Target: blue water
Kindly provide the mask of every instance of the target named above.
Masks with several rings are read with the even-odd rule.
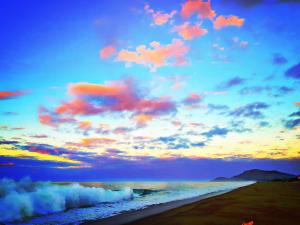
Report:
[[[0,220],[6,224],[52,224],[79,224],[88,220],[95,220],[108,217],[131,210],[145,208],[152,205],[190,198],[214,192],[230,190],[251,184],[252,182],[113,182],[111,183],[98,183],[93,187],[87,187],[77,184],[59,185],[55,185],[51,183],[27,184],[22,186],[18,184],[13,188],[8,185],[1,199],[1,182],[0,185],[0,209],[4,210],[6,214],[0,215]],[[2,183],[2,190],[4,185]]]

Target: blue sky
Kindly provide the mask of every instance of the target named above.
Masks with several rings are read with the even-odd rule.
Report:
[[[99,178],[127,179],[143,178],[137,170],[146,169],[145,179],[170,178],[205,179],[219,175],[231,175],[249,168],[278,169],[293,173],[299,173],[299,150],[300,100],[298,90],[300,78],[299,54],[300,46],[298,39],[300,21],[297,14],[300,4],[296,1],[202,1],[198,0],[184,1],[141,1],[137,0],[114,3],[106,1],[28,1],[23,3],[15,1],[1,3],[0,16],[1,33],[0,40],[0,130],[0,169],[5,176],[22,176],[29,175],[40,179],[39,171],[48,171],[47,179],[54,179],[53,174],[62,174],[61,179],[77,178],[90,177],[96,179],[95,174],[101,174]],[[156,168],[163,168],[165,176],[158,176]],[[130,169],[126,174],[119,174],[128,164]],[[181,162],[190,162],[190,166],[180,167]],[[201,172],[187,176],[198,167]],[[167,162],[172,166],[163,166]]]

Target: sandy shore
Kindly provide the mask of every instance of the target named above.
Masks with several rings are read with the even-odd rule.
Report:
[[[133,210],[117,215],[110,217],[94,221],[87,221],[82,224],[87,225],[121,225],[131,223],[135,221],[155,215],[174,209],[180,207],[200,201],[209,198],[227,193],[233,190],[225,190],[227,191],[223,191],[215,192],[203,195],[197,197],[180,200],[165,203],[154,205],[148,207],[143,209]]]
[[[281,225],[300,224],[300,182],[263,182],[257,183],[231,191],[214,193],[180,201],[176,201],[149,207],[145,209],[130,211],[126,213],[97,221],[89,221],[84,224],[105,225],[119,225],[123,224],[132,225],[241,225],[245,222],[253,221],[255,225]]]

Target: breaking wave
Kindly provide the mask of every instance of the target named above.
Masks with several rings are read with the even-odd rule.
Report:
[[[129,188],[125,188],[121,190],[112,190],[96,187],[86,187],[79,184],[59,185],[47,182],[32,182],[30,178],[24,178],[18,181],[4,178],[0,180],[0,222],[4,222],[21,221],[34,216],[43,215],[64,211],[68,209],[91,206],[101,203],[116,202],[133,198],[133,191]]]

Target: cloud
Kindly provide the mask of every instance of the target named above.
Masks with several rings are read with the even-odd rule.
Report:
[[[214,28],[216,29],[220,29],[229,26],[234,26],[241,27],[244,23],[244,19],[240,18],[236,16],[225,16],[221,15],[216,18],[214,22]]]
[[[242,40],[238,37],[233,37],[232,40],[233,48],[245,49],[249,46],[249,42],[247,41]]]
[[[224,113],[228,112],[229,108],[227,105],[217,104],[208,104],[207,107],[210,110],[207,112],[212,113],[210,112],[215,112],[215,111],[219,113],[220,114],[226,114]]]
[[[296,119],[292,119],[285,121],[285,127],[289,129],[292,129],[298,126],[300,126],[300,118]]]
[[[226,128],[221,128],[216,126],[214,127],[210,130],[206,132],[203,132],[202,135],[208,138],[213,138],[215,136],[224,136],[230,131]]]
[[[108,45],[104,47],[100,50],[100,58],[105,59],[109,58],[110,57],[116,53],[116,48],[112,45]]]
[[[40,107],[38,112],[39,122],[42,124],[54,127],[57,127],[62,124],[67,124],[76,122],[76,119],[75,119],[71,117],[63,117],[59,115],[56,113],[52,112],[49,110],[43,107]]]
[[[262,1],[264,0],[223,0],[223,2],[230,3],[234,2],[235,3],[239,4],[241,6],[246,8],[250,8],[258,5],[264,2]]]
[[[148,67],[153,71],[156,71],[157,68],[169,65],[178,66],[186,64],[185,54],[189,51],[189,47],[182,41],[178,39],[173,39],[172,43],[167,45],[162,45],[158,42],[151,42],[149,49],[145,45],[141,45],[136,47],[135,51],[125,50],[124,49],[119,52],[117,57],[117,61],[125,62],[131,64],[129,63],[134,63],[144,65]]]
[[[159,26],[164,24],[168,22],[177,12],[176,10],[171,11],[173,12],[168,13],[164,13],[160,11],[155,11],[152,9],[151,8],[149,4],[146,4],[144,8],[146,12],[152,16],[154,24]]]
[[[206,146],[206,143],[204,142],[199,142],[195,143],[191,143],[191,146],[194,147],[202,147]]]
[[[269,122],[265,121],[261,121],[261,123],[260,121],[258,125],[260,126],[258,127],[271,127],[271,124]]]
[[[300,110],[298,111],[293,113],[288,116],[290,117],[300,117]]]
[[[245,123],[244,121],[240,121],[234,120],[230,122],[230,128],[229,126],[230,131],[239,133],[252,132],[252,129],[245,127]]]
[[[9,157],[27,159],[33,159],[41,161],[45,161],[60,162],[74,164],[81,164],[81,162],[77,160],[75,160],[62,156],[49,154],[45,151],[33,151],[36,149],[27,150],[15,147],[11,145],[2,145],[1,148],[0,157]]]
[[[205,145],[205,143],[203,142],[199,143],[201,142],[195,143],[190,141],[189,139],[180,137],[177,135],[171,135],[173,136],[168,136],[160,137],[156,139],[153,140],[153,142],[160,142],[166,144],[167,149],[172,149],[176,150],[181,149],[188,149],[192,147],[204,147]]]
[[[15,166],[15,163],[11,162],[6,162],[4,163],[0,163],[0,167],[8,167]]]
[[[5,100],[18,97],[22,96],[28,93],[25,91],[0,91],[0,100]]]
[[[238,76],[231,78],[218,86],[218,89],[230,89],[230,88],[244,84],[246,80],[245,79]]]
[[[17,112],[7,111],[5,112],[3,112],[2,115],[9,116],[15,116],[19,114]]]
[[[300,79],[300,63],[297,64],[291,67],[285,72],[285,76],[289,78],[298,79]]]
[[[208,32],[208,30],[203,28],[198,24],[194,25],[192,25],[187,22],[184,23],[184,24],[177,26],[174,27],[173,31],[178,33],[183,39],[187,40],[191,40],[195,38],[200,37],[204,35]]]
[[[296,107],[297,106],[300,106],[300,102],[295,102]]]
[[[182,6],[181,11],[180,13],[183,18],[186,19],[190,18],[193,14],[197,14],[200,19],[204,19],[209,18],[207,19],[212,19],[214,18],[216,14],[214,10],[212,10],[210,1],[205,2],[201,0],[187,0]]]
[[[272,62],[274,65],[282,65],[287,63],[288,61],[285,57],[280,54],[277,53],[273,55]]]
[[[109,82],[105,84],[79,83],[70,84],[68,88],[68,93],[74,98],[68,101],[64,101],[58,106],[52,112],[43,108],[40,109],[40,121],[41,123],[55,127],[62,123],[71,123],[77,121],[72,117],[79,115],[89,116],[90,115],[98,115],[106,113],[118,113],[129,112],[134,120],[141,125],[157,117],[174,113],[176,113],[176,104],[171,99],[167,97],[147,98],[139,89],[136,84],[131,78],[122,80]]]
[[[243,88],[238,92],[242,95],[249,95],[267,93],[269,96],[274,97],[281,97],[294,91],[294,88],[289,87],[285,86],[252,86],[248,87],[245,87]]]
[[[282,121],[284,122],[284,126],[289,129],[292,129],[299,126],[300,124],[300,108],[298,111],[294,112],[289,115],[289,118],[292,118],[290,119]]]
[[[40,134],[38,135],[32,135],[29,137],[34,138],[42,139],[50,137],[49,136],[44,134]]]
[[[111,138],[100,138],[96,137],[98,138],[85,138],[81,139],[81,141],[77,143],[71,142],[67,142],[66,145],[72,147],[83,148],[93,148],[99,146],[97,145],[101,145],[112,144],[116,142],[116,140]]]
[[[20,127],[10,127],[5,125],[1,125],[3,126],[0,126],[0,130],[15,131],[23,130],[26,128]]]
[[[200,94],[194,93],[192,93],[188,95],[182,102],[186,107],[191,108],[189,109],[199,108],[199,103],[203,100],[203,96],[198,95]]]
[[[265,103],[261,102],[254,102],[237,108],[230,112],[229,113],[230,116],[239,117],[246,117],[254,119],[263,118],[264,116],[262,112],[262,110],[269,108],[269,105]]]

